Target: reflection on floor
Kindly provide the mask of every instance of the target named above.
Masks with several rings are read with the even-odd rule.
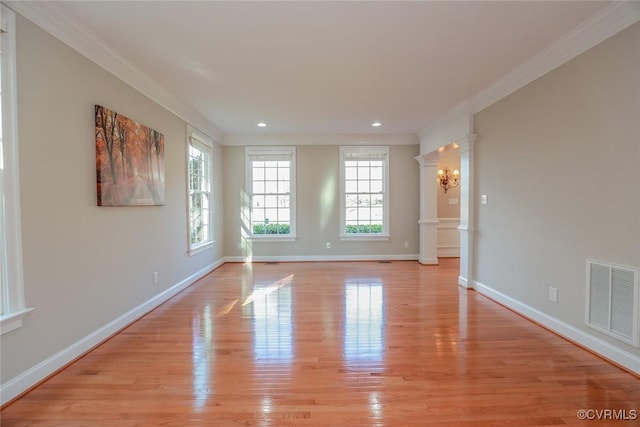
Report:
[[[317,426],[522,426],[581,425],[577,411],[610,409],[629,418],[623,425],[639,425],[640,380],[479,295],[457,287],[458,261],[447,259],[437,267],[408,262],[238,264],[227,264],[143,318],[1,411],[2,426]],[[584,423],[601,426],[609,422],[601,419]]]
[[[344,349],[345,365],[356,368],[361,367],[378,372],[382,371],[384,354],[384,344],[383,323],[384,319],[383,304],[383,284],[380,278],[371,279],[348,279],[345,283],[345,302],[344,339],[343,343]]]

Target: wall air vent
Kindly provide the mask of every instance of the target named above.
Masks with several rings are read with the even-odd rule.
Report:
[[[587,260],[586,318],[586,324],[593,328],[629,344],[640,347],[640,331],[639,308],[640,303],[639,286],[639,270],[593,260]]]

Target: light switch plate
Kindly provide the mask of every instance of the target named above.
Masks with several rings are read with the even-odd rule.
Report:
[[[488,196],[486,194],[482,194],[484,195],[481,195],[481,204],[487,204],[488,202]]]

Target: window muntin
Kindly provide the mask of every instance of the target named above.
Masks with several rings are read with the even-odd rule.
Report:
[[[188,159],[188,186],[189,198],[188,202],[189,210],[189,251],[197,251],[210,246],[214,240],[213,236],[212,181],[212,141],[192,128],[189,132]]]
[[[340,234],[342,238],[388,238],[388,147],[341,147],[342,197],[341,227]]]
[[[345,213],[346,217],[344,233],[349,234],[375,234],[383,232],[384,218],[384,181],[383,176],[384,162],[377,160],[354,160],[345,162]]]
[[[281,240],[295,238],[295,147],[283,147],[279,148],[247,148],[248,187],[251,209],[250,232],[252,237],[256,238]]]
[[[290,189],[290,175],[291,161],[252,161],[252,231],[254,235],[263,234],[290,234],[290,200],[291,196]]]

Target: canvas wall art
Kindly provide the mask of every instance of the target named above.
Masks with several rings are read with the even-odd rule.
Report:
[[[96,160],[97,176],[97,206],[124,206],[163,205],[165,198],[164,138],[163,134],[102,106],[95,105]]]

